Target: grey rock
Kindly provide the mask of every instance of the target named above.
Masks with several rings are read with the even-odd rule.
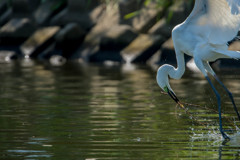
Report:
[[[109,8],[104,10],[104,11],[98,19],[97,23],[90,31],[86,36],[82,45],[81,46],[72,57],[73,58],[79,58],[83,60],[84,61],[89,61],[89,56],[99,51],[100,41],[103,36],[113,27],[119,24],[119,13],[117,7],[117,6],[109,4],[108,6]]]
[[[59,31],[55,37],[56,41],[56,48],[57,50],[61,50],[63,56],[67,58],[69,58],[73,53],[73,52],[77,50],[83,41],[85,37],[86,33],[84,29],[81,28],[78,24],[74,23],[68,23],[64,28]]]
[[[192,5],[192,1],[178,0],[180,1],[176,1],[176,3],[175,3],[168,9],[167,18],[167,22],[172,26],[174,26],[183,22],[187,17],[190,13],[192,9],[193,3]]]
[[[122,24],[126,24],[131,25],[132,21],[132,19],[126,19],[125,16],[129,14],[133,13],[141,9],[142,7],[142,5],[144,1],[142,0],[120,0],[119,2],[119,6],[120,22]]]
[[[12,9],[10,9],[6,10],[2,15],[1,13],[0,20],[0,26],[4,25],[5,24],[11,19],[12,13]]]
[[[54,16],[63,9],[64,9],[64,8],[66,4],[66,0],[60,0],[62,1],[56,0],[50,0],[46,1],[40,5],[34,13],[34,19],[36,20],[37,24],[42,25],[47,25],[50,21],[53,16]]]
[[[20,46],[20,48],[22,52],[25,57],[34,57],[41,53],[44,49],[48,47],[49,43],[53,37],[60,29],[58,26],[53,26],[51,27],[47,27],[39,29],[28,39]]]
[[[11,19],[10,21],[0,28],[0,36],[1,42],[2,44],[15,43],[14,41],[20,41],[24,40],[34,32],[35,28],[35,27],[31,22],[29,19],[25,18],[14,18],[16,19]]]
[[[161,8],[156,8],[156,4],[154,3],[152,3],[147,6],[142,8],[139,12],[139,14],[132,19],[132,24],[133,28],[137,30],[139,32],[143,33],[147,33],[150,28],[152,28],[153,25],[156,24],[157,20],[157,17],[161,17],[163,14],[163,9]]]
[[[22,18],[26,17],[28,18],[32,18],[32,14],[35,9],[37,8],[41,1],[42,0],[12,0],[11,3],[12,8],[13,12],[13,17],[18,18]]]
[[[7,0],[3,0],[1,1],[0,2],[0,15],[4,14],[4,11],[5,13],[8,9],[8,7]]]
[[[7,63],[11,61],[11,57],[15,55],[17,53],[13,51],[9,51],[1,50],[0,53],[0,63]]]
[[[95,22],[92,18],[91,16],[91,12],[92,14],[94,8],[99,4],[99,1],[97,0],[91,0],[93,1],[85,0],[68,0],[68,4],[67,8],[60,12],[60,13],[53,17],[50,23],[53,25],[64,25],[68,23],[78,23],[83,29],[88,30],[94,26]]]
[[[111,50],[115,51],[123,49],[125,47],[133,41],[137,36],[138,35],[130,26],[126,25],[116,25],[108,30],[106,34],[102,37],[101,36],[100,43],[100,50]]]
[[[150,34],[154,34],[157,35],[155,34],[161,35],[167,38],[170,38],[171,37],[171,33],[174,26],[171,25],[167,23],[166,19],[164,18],[163,18],[155,24],[149,31],[148,33]]]
[[[144,62],[144,63],[159,49],[160,49],[161,44],[164,43],[165,39],[162,36],[158,35],[151,35],[144,34],[140,35],[128,46],[121,51],[121,54],[126,62]]]

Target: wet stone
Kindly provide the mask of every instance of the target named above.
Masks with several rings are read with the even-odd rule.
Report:
[[[0,51],[0,63],[6,63],[10,61],[12,56],[14,56],[16,53],[13,51],[7,51],[4,50]]]
[[[125,47],[133,41],[137,36],[137,34],[130,26],[126,25],[117,25],[111,28],[107,32],[100,40],[100,50],[114,50],[114,51],[123,49]]]
[[[156,5],[154,2],[146,7],[142,9],[141,8],[140,14],[133,18],[132,22],[133,28],[142,33],[147,33],[150,28],[157,22],[157,17],[159,16],[161,17],[163,13],[163,9],[161,8],[157,8],[156,10]]]
[[[54,27],[48,27],[37,30],[28,40],[23,43],[20,48],[25,57],[34,56],[36,56],[38,54],[48,46],[48,44],[56,33],[60,30],[60,28],[56,26],[52,26]]]
[[[149,35],[144,34],[140,35],[129,45],[122,51],[121,50],[121,54],[126,62],[145,62],[159,49],[160,49],[161,44],[163,43],[165,39],[162,36],[158,35]]]
[[[35,27],[28,18],[13,18],[15,19],[11,19],[10,21],[0,28],[0,32],[1,44],[12,44],[20,42],[24,40],[34,32],[35,28]]]
[[[12,3],[11,3],[13,11],[13,17],[20,17],[18,18],[28,17],[28,18],[32,17],[32,12],[36,9],[39,4],[40,4],[41,0],[12,0]]]
[[[63,9],[66,5],[66,1],[52,0],[50,1],[46,1],[40,5],[34,13],[34,17],[37,23],[41,25],[48,24],[49,21],[50,23],[51,18]]]
[[[85,37],[86,33],[84,29],[81,28],[78,24],[74,23],[68,23],[64,28],[59,31],[55,37],[56,41],[56,49],[62,51],[62,55],[67,58],[68,58],[72,55],[75,50],[77,50],[83,41]]]

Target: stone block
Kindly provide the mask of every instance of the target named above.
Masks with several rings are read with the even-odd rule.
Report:
[[[4,51],[6,50],[1,50],[0,53],[0,63],[6,63],[10,61],[11,60],[11,56],[12,58],[15,54],[16,56],[16,52],[12,51],[7,51],[9,50]]]
[[[92,62],[98,62],[102,63],[111,61],[112,62],[122,62],[124,61],[120,53],[120,51],[106,50],[102,50],[104,51],[98,51],[95,53],[91,55],[90,54],[89,61]]]
[[[19,43],[24,40],[28,37],[34,32],[35,28],[35,27],[29,19],[25,18],[14,18],[16,19],[11,19],[10,21],[0,28],[0,34],[1,44],[10,44]]]
[[[66,62],[67,61],[65,57],[58,55],[54,55],[50,57],[49,60],[49,61],[52,66],[58,67],[64,65]]]
[[[235,59],[221,59],[217,60],[214,64],[214,68],[215,67],[218,69],[227,69],[236,68],[240,68],[240,61]]]
[[[189,15],[192,9],[193,5],[193,1],[178,0],[180,1],[175,1],[177,2],[173,4],[168,10],[167,16],[167,20],[170,25],[174,26],[183,22]]]
[[[174,47],[173,43],[172,38],[170,38],[162,44],[161,48],[158,52],[154,53],[157,54],[153,56],[149,62],[152,64],[164,64],[168,63],[166,64],[171,64],[175,66],[177,65],[176,56]],[[189,56],[185,54],[184,57],[185,55],[185,61],[188,62],[192,57]]]
[[[106,8],[104,11],[98,19],[97,23],[90,31],[86,36],[82,45],[72,57],[73,58],[80,58],[85,61],[87,61],[89,60],[89,56],[99,51],[100,41],[103,36],[113,27],[119,24],[119,13],[117,9],[115,7],[117,6],[112,5],[108,5],[109,9],[106,10]]]
[[[12,8],[13,12],[13,17],[18,18],[16,17],[20,18],[27,17],[29,18],[32,17],[32,12],[36,9],[39,4],[40,4],[41,0],[12,0],[11,3]]]
[[[56,34],[55,38],[56,40],[56,49],[62,51],[62,56],[69,58],[76,49],[78,49],[81,44],[83,41],[85,37],[86,33],[78,24],[74,23],[70,23],[68,24]]]
[[[67,8],[63,10],[58,14],[51,19],[50,24],[53,25],[60,25],[62,26],[67,24],[68,23],[77,23],[86,31],[91,29],[94,25],[94,24],[89,15],[89,13],[85,12],[80,13],[74,12],[69,12],[69,11]]]
[[[0,1],[0,15],[4,14],[4,12],[6,12],[8,8],[7,0],[4,0]]]
[[[143,33],[147,33],[150,28],[152,28],[153,25],[157,23],[157,18],[162,16],[163,14],[163,9],[161,8],[156,8],[156,4],[154,3],[152,3],[140,10],[139,15],[135,16],[132,21],[132,25],[134,29],[135,29],[139,32]]]
[[[142,5],[144,1],[142,0],[120,0],[118,4],[119,6],[120,22],[122,24],[126,24],[131,25],[132,21],[132,19],[126,19],[125,16],[129,14],[133,13],[140,10],[142,7]]]
[[[144,34],[140,35],[131,43],[125,48],[121,51],[121,54],[126,62],[143,62],[145,63],[161,46],[161,44],[163,44],[165,40],[162,36],[158,35],[149,35]]]
[[[100,43],[100,50],[111,50],[115,51],[123,49],[125,47],[131,43],[137,36],[137,34],[130,26],[126,25],[116,25],[108,30],[106,34],[102,37],[101,36]]]
[[[22,52],[22,54],[26,57],[34,57],[36,56],[42,51],[49,45],[51,40],[53,40],[53,38],[60,29],[60,27],[54,26],[50,27],[47,27],[39,29],[28,39],[22,44],[20,48]]]
[[[100,4],[101,1],[99,0],[68,0],[68,8],[69,12],[78,12],[76,13],[83,12],[87,12],[91,10],[96,7],[96,6]]]
[[[60,13],[53,17],[50,23],[53,25],[64,25],[68,23],[78,23],[82,28],[86,30],[86,31],[91,29],[94,26],[95,22],[92,18],[95,18],[94,15],[91,15],[92,11],[93,12],[96,14],[97,17],[98,12],[94,12],[95,11],[94,7],[95,8],[99,2],[99,0],[90,0],[92,1],[86,0],[68,0],[68,4],[67,8],[60,12]],[[98,7],[96,8],[100,8],[100,13],[103,8],[104,7]]]
[[[166,19],[164,18],[163,18],[155,24],[149,31],[148,33],[150,34],[161,35],[167,38],[170,38],[171,37],[171,33],[174,26],[171,25],[167,23]]]
[[[8,9],[7,11],[6,9],[6,13],[5,11],[2,15],[1,13],[0,20],[0,26],[1,26],[5,24],[11,19],[12,13],[12,9]]]
[[[61,11],[66,7],[66,0],[60,0],[62,1],[56,0],[49,0],[47,1],[46,1],[40,5],[34,13],[34,17],[36,22],[41,25],[47,25],[54,16]]]

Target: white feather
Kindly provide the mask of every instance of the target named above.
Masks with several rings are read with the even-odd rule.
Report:
[[[193,27],[196,29],[196,26],[201,27],[201,36],[205,38],[209,43],[216,44],[225,44],[236,36],[238,31],[240,27],[240,0],[195,0],[195,4],[194,8],[192,12],[185,22],[188,23],[190,28]]]
[[[184,53],[189,55],[193,57],[195,63],[197,68],[201,71],[208,81],[213,89],[218,101],[218,108],[221,109],[221,98],[219,94],[209,78],[208,73],[212,75],[227,92],[228,93],[236,112],[240,121],[240,117],[238,112],[233,98],[231,93],[217,77],[208,62],[214,61],[220,58],[231,58],[240,59],[240,51],[232,51],[228,50],[227,42],[233,39],[237,34],[240,27],[240,0],[195,0],[195,5],[193,10],[187,20],[180,24],[175,27],[172,32],[172,37],[174,45],[178,67],[177,65],[177,69],[170,65],[164,65],[159,68],[157,74],[157,81],[159,86],[166,92],[167,92],[176,103],[183,107],[169,85],[169,78],[180,79],[184,73],[185,69]],[[224,139],[229,139],[222,129],[221,115],[220,113],[219,120],[220,131]]]

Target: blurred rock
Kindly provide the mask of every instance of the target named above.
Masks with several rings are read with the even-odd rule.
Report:
[[[138,35],[130,26],[126,25],[116,25],[108,30],[106,34],[102,37],[100,39],[100,50],[111,50],[115,51],[123,49],[125,47],[133,41],[137,36]]]
[[[176,66],[177,65],[176,56],[173,43],[172,38],[170,38],[166,41],[165,41],[161,47],[161,48],[157,53],[156,51],[156,55],[153,56],[149,61],[149,63],[154,64],[160,65],[163,64],[171,64]],[[185,55],[185,61],[188,62],[191,58],[191,57],[185,54],[184,57]]]
[[[61,66],[65,64],[66,62],[66,58],[62,57],[64,56],[56,55],[54,55],[50,57],[49,62],[50,62],[52,66]]]
[[[4,25],[6,23],[10,20],[12,13],[12,9],[10,9],[6,10],[2,15],[1,13],[0,20],[0,26]]]
[[[99,62],[101,63],[110,62],[108,61],[113,62],[122,62],[124,61],[120,53],[120,51],[106,50],[102,50],[104,51],[98,51],[95,53],[91,55],[90,54],[89,61],[92,62]]]
[[[139,35],[132,43],[123,50],[122,49],[121,54],[126,62],[144,62],[144,63],[159,49],[160,49],[162,42],[163,44],[165,40],[162,36],[158,35],[150,35],[142,34],[144,35]]]
[[[38,30],[26,41],[22,44],[20,48],[22,52],[25,57],[35,57],[40,53],[46,48],[47,48],[49,44],[53,41],[53,37],[60,29],[59,27],[55,26],[51,27],[46,27]]]
[[[234,41],[234,42],[230,44],[229,49],[230,50],[236,51],[240,51],[240,41]]]
[[[171,37],[170,40],[169,38],[166,42],[165,41],[161,47],[161,54],[159,58],[160,58],[157,63],[160,64],[168,63],[173,64],[177,64],[176,59],[176,58],[173,42]]]
[[[149,31],[149,32],[147,33],[156,35],[161,35],[167,38],[170,38],[171,37],[171,33],[174,26],[169,25],[166,20],[167,19],[163,18],[155,24]]]
[[[99,51],[90,55],[90,61],[93,62],[103,62],[107,61],[116,62],[122,62],[123,60],[122,56],[120,54],[120,50],[121,50],[131,43],[137,36],[137,33],[133,31],[133,30],[130,26],[126,25],[117,25],[115,26],[114,26],[107,31],[105,35],[103,35],[100,39],[100,46]]]
[[[53,16],[54,16],[66,7],[66,0],[48,0],[41,3],[41,4],[34,13],[34,17],[36,21],[39,25],[48,25],[48,24]]]
[[[79,39],[80,36],[81,40],[85,35],[86,33],[78,24],[74,23],[71,23],[67,24],[64,28],[60,30],[58,34],[57,33],[56,38],[57,42],[60,42],[66,40],[66,41],[68,40],[72,40]]]
[[[224,69],[239,68],[240,66],[240,61],[235,59],[220,59],[216,61],[213,65],[215,68],[220,69]]]
[[[85,30],[81,28],[78,24],[74,23],[69,23],[62,29],[58,32],[55,38],[56,40],[56,49],[62,51],[62,56],[69,58],[73,53],[73,52],[77,50],[83,41],[86,34]]]
[[[98,19],[97,23],[90,31],[86,36],[82,45],[81,46],[72,58],[80,58],[84,60],[85,61],[89,61],[89,56],[99,51],[99,47],[101,38],[105,35],[109,29],[119,24],[119,13],[116,5],[112,4],[109,4],[108,6],[109,8],[105,10],[104,11]]]
[[[168,10],[167,22],[172,26],[174,26],[183,22],[189,15],[193,7],[192,8],[193,4],[193,1],[178,0],[180,1],[175,1],[177,2],[173,4]]]
[[[100,4],[101,0],[68,0],[68,8],[70,12],[78,12],[76,13],[83,12],[87,12],[91,10]]]
[[[0,3],[0,15],[4,14],[4,11],[5,13],[8,9],[8,7],[7,0],[1,0]]]
[[[15,18],[22,18],[26,17],[28,18],[32,18],[32,14],[35,9],[37,8],[41,1],[42,0],[12,0],[11,3],[12,8],[13,12],[13,15],[11,15]]]
[[[99,4],[99,0],[91,0],[93,1],[85,0],[68,0],[68,5],[66,9],[65,9],[57,15],[51,20],[51,24],[56,25],[66,25],[64,24],[75,22],[73,23],[78,23],[83,29],[88,30],[94,25],[94,21],[91,18],[90,14],[93,8],[94,8]]]
[[[0,51],[0,63],[7,63],[11,61],[11,57],[15,55],[16,53],[12,51]]]
[[[153,55],[153,56],[148,59],[146,63],[156,69],[156,67],[160,66],[159,65],[159,60],[161,59],[161,55],[162,53],[160,49],[156,51]]]
[[[120,0],[119,2],[119,6],[120,22],[122,24],[126,24],[131,25],[132,21],[132,19],[131,18],[127,19],[124,17],[127,15],[135,12],[141,9],[142,5],[144,1],[145,0]]]
[[[17,44],[21,43],[22,42],[28,38],[34,31],[35,30],[35,26],[33,25],[29,19],[25,18],[14,18],[16,19],[12,19],[6,24],[0,28],[0,38],[1,42],[0,42],[2,45]]]
[[[89,14],[90,17],[92,22],[93,22],[94,26],[97,22],[98,23],[99,20],[101,20],[101,16],[102,17],[106,10],[106,5],[102,4],[103,5],[100,5],[93,9]]]
[[[157,22],[157,17],[162,17],[163,13],[163,9],[159,7],[156,7],[156,3],[150,3],[149,5],[145,7],[140,10],[138,15],[133,18],[132,23],[133,28],[137,30],[139,32],[143,33],[147,33],[150,28]]]

